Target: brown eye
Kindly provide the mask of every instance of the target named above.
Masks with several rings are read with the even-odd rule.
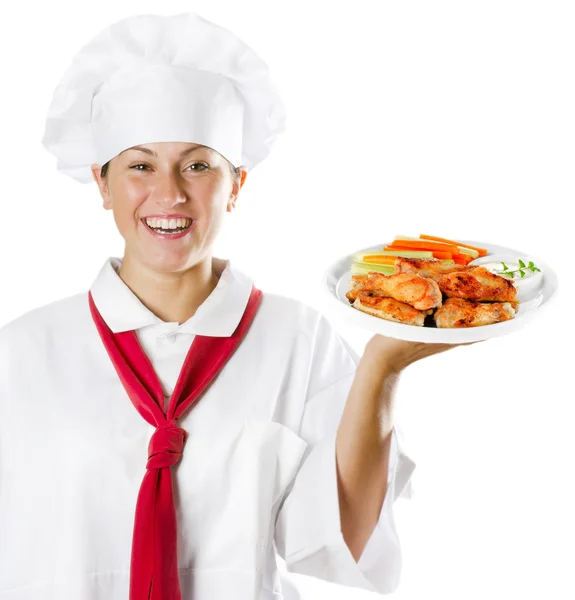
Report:
[[[199,163],[194,163],[189,167],[202,167],[198,169],[198,168],[193,169],[193,170],[198,171],[203,171],[209,168],[209,166],[204,163],[201,163],[197,162]]]
[[[145,167],[147,170],[148,166],[142,163],[140,163],[130,166],[130,169],[139,170],[144,170],[142,169],[138,169],[135,167]]]

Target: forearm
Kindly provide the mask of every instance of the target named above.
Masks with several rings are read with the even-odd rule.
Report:
[[[380,354],[376,343],[370,340],[358,365],[338,429],[336,441],[336,453],[341,526],[343,536],[354,558],[358,561],[376,525],[387,491],[387,481],[393,424],[393,396],[399,374],[391,369],[390,365]]]

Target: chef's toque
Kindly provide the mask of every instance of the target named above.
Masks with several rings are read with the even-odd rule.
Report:
[[[267,65],[257,54],[229,30],[208,21],[194,12],[172,15],[137,15],[120,20],[99,33],[78,52],[56,88],[49,108],[42,143],[57,159],[58,170],[82,183],[92,182],[91,163],[103,165],[122,151],[135,145],[156,142],[189,142],[205,145],[217,151],[236,167],[243,164],[249,170],[266,157],[278,135],[285,130],[285,108],[271,81]]]

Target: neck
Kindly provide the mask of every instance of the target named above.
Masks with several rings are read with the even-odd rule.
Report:
[[[217,285],[220,273],[216,273],[212,266],[211,253],[195,265],[184,271],[175,272],[157,271],[125,254],[118,274],[124,282],[145,306],[163,321],[181,324],[194,315],[197,309],[207,298]]]

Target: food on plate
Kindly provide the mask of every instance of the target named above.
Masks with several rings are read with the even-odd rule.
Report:
[[[418,310],[406,303],[396,300],[392,298],[380,295],[375,291],[366,290],[358,293],[352,305],[355,308],[372,315],[388,320],[410,325],[423,326],[426,315],[426,312]]]
[[[434,312],[434,319],[437,327],[446,328],[472,327],[492,324],[514,318],[515,313],[515,309],[510,302],[480,302],[473,300],[450,297]]]
[[[374,263],[370,263],[358,262],[352,262],[351,271],[352,275],[364,275],[370,272],[380,272],[385,274],[390,275],[394,274],[395,270],[394,265],[383,265]]]
[[[372,272],[365,275],[352,275],[353,288],[346,295],[350,300],[354,301],[359,292],[366,290],[372,291],[376,290],[380,291],[385,295],[398,301],[407,303],[419,310],[427,310],[440,306],[442,302],[442,294],[437,283],[431,279],[425,278],[417,274],[400,273],[392,275],[387,275],[376,272]]]
[[[450,274],[435,275],[433,279],[437,282],[442,292],[448,297],[488,301],[513,302],[516,300],[517,291],[512,281],[498,275],[492,273],[488,270],[482,267],[477,267],[469,271],[449,273]]]
[[[415,250],[441,251],[453,254],[459,254],[459,247],[455,245],[431,241],[420,240],[416,238],[400,237],[396,237],[394,241],[388,246],[391,248],[411,248]]]
[[[423,277],[433,277],[439,274],[446,274],[454,272],[464,272],[475,268],[433,259],[417,259],[405,258],[407,259],[397,258],[393,267],[396,273],[417,273]]]
[[[421,234],[418,238],[401,235],[383,246],[355,253],[352,260],[350,288],[346,296],[354,308],[384,319],[421,326],[452,328],[480,326],[513,319],[520,306],[516,293],[540,274],[540,270],[530,259],[507,260],[507,255],[494,255],[481,247],[445,238]]]
[[[373,255],[378,256],[390,256],[395,257],[397,256],[415,258],[433,258],[433,251],[404,250],[382,250],[374,249],[361,252],[356,252],[353,257],[354,260],[359,261],[366,260],[373,257]]]

